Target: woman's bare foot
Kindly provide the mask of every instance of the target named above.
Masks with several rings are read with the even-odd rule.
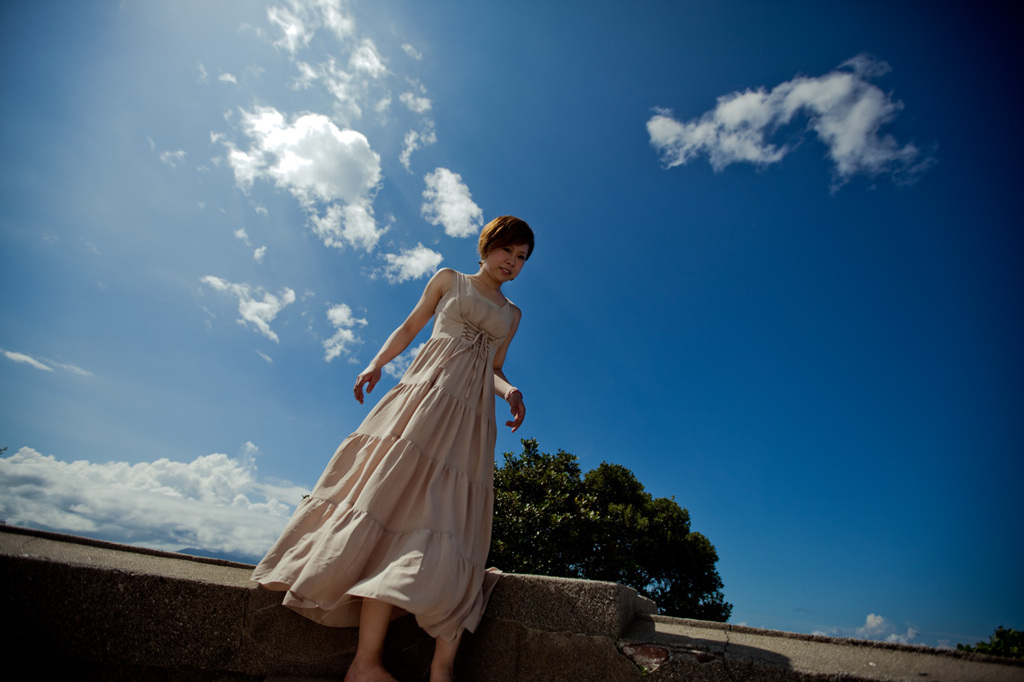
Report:
[[[367,598],[362,601],[357,649],[352,663],[344,678],[346,682],[398,682],[383,668],[383,646],[393,606],[387,603]]]
[[[372,663],[365,663],[355,659],[348,670],[343,682],[397,682],[381,665]]]
[[[458,636],[452,641],[446,640],[440,637],[435,639],[435,651],[430,668],[430,682],[451,682],[453,678],[453,674],[457,650],[461,637],[461,631]]]

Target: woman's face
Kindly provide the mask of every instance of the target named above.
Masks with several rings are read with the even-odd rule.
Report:
[[[484,256],[483,267],[499,282],[511,281],[517,277],[526,261],[529,253],[529,247],[525,243],[494,248]]]

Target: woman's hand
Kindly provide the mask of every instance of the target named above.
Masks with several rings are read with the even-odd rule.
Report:
[[[356,384],[354,388],[355,399],[361,404],[363,404],[364,395],[363,394],[363,386],[367,384],[366,393],[369,394],[381,378],[381,370],[374,365],[370,364],[363,372],[358,375]]]
[[[515,388],[506,398],[510,406],[511,412],[513,419],[506,422],[506,426],[511,427],[513,433],[518,429],[524,420],[526,411],[521,391]]]

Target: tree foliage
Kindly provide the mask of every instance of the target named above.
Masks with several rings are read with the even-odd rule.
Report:
[[[1017,659],[1024,659],[1024,632],[998,626],[988,642],[979,642],[974,646],[963,644],[957,644],[957,649],[961,651],[985,654]]]
[[[724,601],[721,579],[715,567],[718,558],[714,547],[703,534],[691,531],[689,512],[669,498],[653,498],[628,468],[607,462],[583,475],[576,457],[561,450],[555,455],[540,452],[537,441],[524,439],[522,454],[504,453],[504,464],[496,469],[494,518],[490,562],[506,571],[617,582],[632,587],[656,602],[663,614],[726,622],[733,606]]]

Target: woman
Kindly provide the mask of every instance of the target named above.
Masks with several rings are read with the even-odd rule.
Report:
[[[355,383],[354,396],[360,404],[380,379],[383,366],[403,352],[433,316],[434,329],[398,385],[386,394],[358,428],[340,446],[309,497],[300,504],[280,539],[256,568],[252,578],[268,589],[287,591],[282,604],[318,622],[335,627],[359,625],[358,650],[345,678],[347,682],[394,680],[383,667],[381,652],[389,621],[404,612],[415,614],[418,624],[436,639],[430,682],[450,681],[461,632],[475,629],[498,576],[484,567],[489,548],[493,505],[494,395],[507,400],[513,418],[505,423],[516,432],[526,415],[522,396],[501,370],[522,312],[502,294],[502,285],[517,278],[533,250],[534,236],[526,222],[506,215],[488,223],[480,233],[480,271],[470,276],[445,268],[433,276],[410,315],[392,334]]]

